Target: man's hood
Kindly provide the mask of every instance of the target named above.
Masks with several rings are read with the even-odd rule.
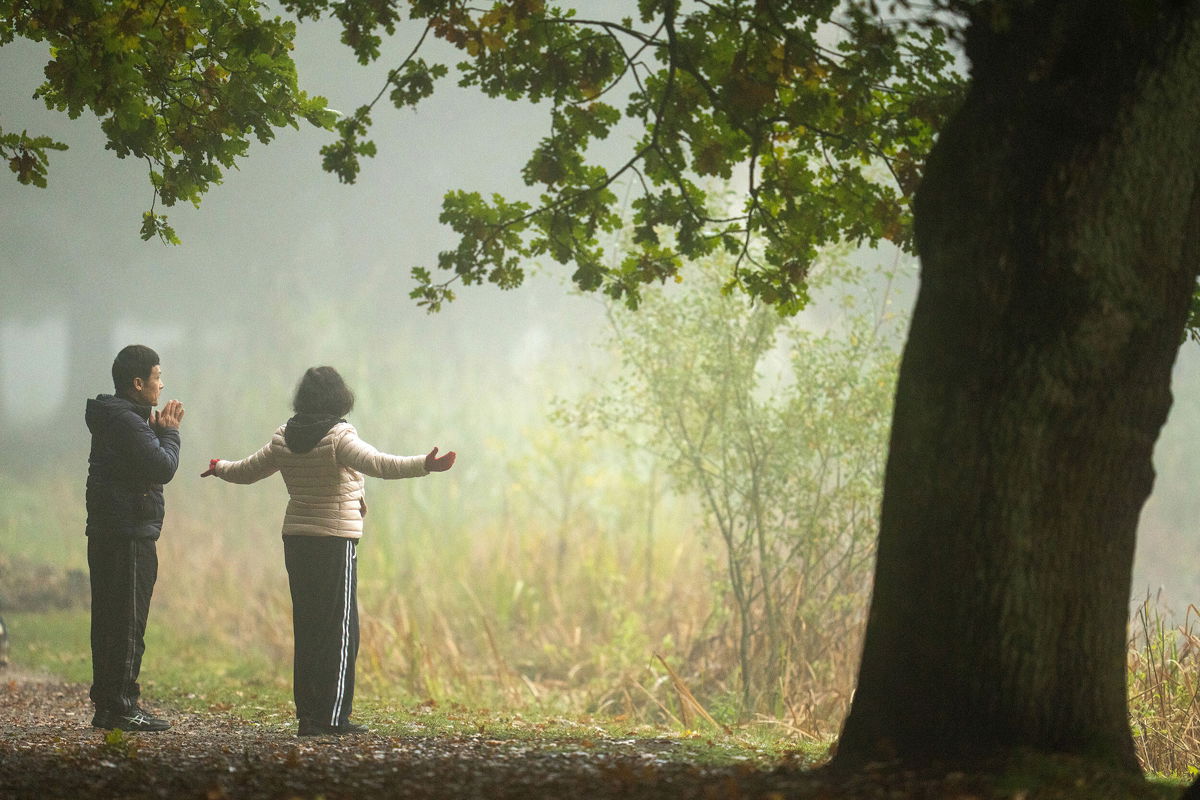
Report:
[[[151,411],[149,406],[138,404],[123,397],[109,394],[101,394],[96,397],[87,400],[85,412],[85,420],[90,431],[94,432],[99,429],[107,426],[116,415],[128,411],[132,411],[144,419],[148,419]]]

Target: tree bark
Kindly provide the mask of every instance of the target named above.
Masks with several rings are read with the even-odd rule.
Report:
[[[898,759],[906,763],[994,756],[1018,748],[1092,756],[1137,771],[1125,700],[1126,627],[1137,518],[1153,484],[1152,449],[1170,406],[1170,379],[1200,261],[1200,16],[1196,3],[1092,3],[1073,1],[978,5],[966,39],[973,77],[965,103],[943,132],[928,162],[915,210],[922,281],[901,366],[885,484],[875,584],[856,693],[833,766],[854,767],[868,760]]]

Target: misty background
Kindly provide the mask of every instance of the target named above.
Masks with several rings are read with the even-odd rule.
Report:
[[[274,546],[285,492],[277,479],[243,490],[198,478],[210,457],[240,458],[256,450],[287,417],[295,381],[308,366],[328,363],[341,370],[360,398],[351,418],[366,440],[389,452],[420,454],[434,445],[460,452],[454,471],[425,480],[407,499],[443,514],[500,513],[514,455],[527,451],[529,426],[545,425],[551,399],[585,389],[612,367],[600,344],[606,326],[603,301],[569,291],[567,268],[534,265],[524,287],[506,292],[491,286],[459,288],[457,301],[429,316],[408,298],[410,266],[429,265],[454,239],[437,221],[443,192],[457,188],[528,198],[518,171],[546,125],[536,106],[492,101],[447,79],[415,112],[378,108],[372,135],[380,149],[351,187],[321,170],[318,149],[334,135],[308,126],[280,131],[269,146],[258,145],[195,210],[186,204],[164,210],[184,243],[176,248],[138,239],[138,226],[152,196],[145,163],[113,158],[90,114],[73,121],[31,99],[46,59],[43,46],[18,40],[0,49],[0,119],[6,129],[53,136],[71,149],[51,155],[48,189],[20,186],[12,175],[0,180],[0,432],[0,489],[50,474],[75,486],[74,494],[46,501],[78,504],[81,519],[88,439],[83,420],[84,398],[113,391],[108,367],[122,345],[142,342],[160,352],[167,397],[184,402],[182,468],[167,490],[168,508],[219,506],[235,491],[247,491],[266,517],[255,524]],[[1200,598],[1199,492],[1200,348],[1188,341],[1176,365],[1174,410],[1155,450],[1158,480],[1141,518],[1132,601],[1161,592],[1163,602],[1179,614]],[[346,112],[371,99],[416,38],[404,29],[384,45],[384,57],[372,67],[359,67],[331,24],[301,24],[295,53],[302,87]],[[597,157],[614,164],[633,135],[618,132]],[[837,311],[818,303],[809,313],[817,321]],[[859,260],[892,263],[892,254],[867,254]],[[37,537],[37,518],[22,535]]]

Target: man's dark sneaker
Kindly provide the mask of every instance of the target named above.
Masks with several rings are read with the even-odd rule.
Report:
[[[370,732],[366,726],[348,722],[332,725],[324,724],[309,720],[303,720],[299,721],[298,736],[321,736],[330,735],[334,736],[364,734]]]
[[[117,729],[129,732],[155,732],[164,731],[172,727],[167,720],[151,715],[137,706],[130,714],[119,712],[97,710],[92,721],[92,727],[104,729]]]

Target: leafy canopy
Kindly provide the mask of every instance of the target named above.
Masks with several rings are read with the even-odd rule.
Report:
[[[337,130],[338,139],[321,150],[324,168],[350,184],[376,148],[369,138],[375,107],[385,98],[397,108],[416,106],[454,69],[459,83],[499,99],[533,101],[549,123],[521,172],[530,197],[511,198],[458,189],[445,195],[440,219],[458,235],[457,246],[439,254],[436,269],[416,267],[414,298],[433,311],[454,297],[453,285],[490,282],[507,289],[521,284],[528,260],[546,258],[572,267],[575,284],[637,306],[642,285],[677,277],[684,261],[723,251],[735,257],[729,284],[788,313],[806,303],[806,275],[820,247],[839,241],[912,245],[910,200],[934,136],[962,93],[943,28],[896,24],[853,3],[817,0],[641,0],[636,3],[556,3],[545,0],[500,0],[475,6],[460,0],[281,0],[282,9],[297,20],[333,19],[343,28],[342,40],[365,66],[380,58],[383,37],[424,28],[406,59],[388,69],[376,98],[341,119],[298,89],[290,53],[296,23],[261,17],[259,3],[229,0],[182,0],[172,4],[142,0],[12,0],[0,25],[0,45],[17,35],[50,43],[52,58],[38,96],[67,113],[96,112],[116,154],[148,158],[156,199],[169,206],[181,197],[195,202],[246,149],[249,134],[268,142],[274,128],[302,119]],[[22,182],[45,183],[47,149],[59,146],[42,139],[0,131],[0,149]],[[624,123],[636,129],[633,145],[618,164],[598,163],[590,148]],[[745,199],[732,211],[712,198],[712,186],[739,185]],[[443,41],[460,61],[452,65],[427,56],[431,39]],[[152,208],[142,235],[175,238]],[[627,222],[632,240],[613,244]],[[634,196],[625,209],[618,187]]]
[[[35,93],[49,108],[67,113],[73,119],[90,110],[99,120],[109,148],[122,158],[130,156],[147,160],[153,192],[151,207],[143,216],[141,236],[178,244],[176,235],[156,205],[171,206],[181,199],[196,203],[248,149],[250,135],[265,143],[273,139],[276,127],[297,126],[300,119],[331,128],[334,118],[321,97],[310,97],[298,88],[292,53],[295,23],[260,17],[258,4],[239,0],[187,0],[173,3],[138,0],[9,0],[0,19],[0,46],[20,37],[48,44],[50,59],[45,68],[45,80]],[[0,129],[0,153],[21,183],[46,186],[49,150],[64,150],[66,146],[47,137]]]
[[[415,268],[417,300],[434,310],[453,297],[452,284],[491,282],[506,289],[521,284],[527,260],[545,257],[574,267],[573,280],[583,290],[601,290],[636,307],[641,285],[677,276],[684,261],[723,251],[736,256],[732,284],[788,313],[804,305],[807,271],[821,246],[844,240],[912,246],[909,201],[937,129],[958,100],[962,81],[948,69],[952,58],[943,28],[892,25],[854,5],[804,0],[693,2],[639,0],[636,17],[616,17],[612,8],[634,10],[629,4],[587,4],[587,12],[540,0],[503,0],[478,8],[457,0],[409,0],[406,11],[430,33],[458,49],[464,59],[456,65],[460,85],[477,87],[490,97],[532,101],[545,109],[550,125],[523,168],[521,177],[537,194],[536,202],[455,190],[445,196],[440,220],[458,233],[458,245],[439,254],[437,278],[428,268]],[[325,150],[326,167],[351,182],[359,170],[358,155],[370,153],[371,103],[338,124],[341,141]],[[420,43],[406,61],[387,75],[391,101],[398,107],[413,105],[432,90],[418,79],[441,77],[445,66],[424,63]],[[378,56],[379,32],[392,33],[398,19],[393,3],[387,16],[359,10],[344,37],[364,62]],[[602,165],[589,157],[589,145],[610,135],[623,119],[632,121],[640,133],[623,163]],[[746,200],[734,213],[719,212],[708,185],[743,185]],[[346,4],[306,0],[288,6],[307,18],[330,12],[346,23]],[[615,263],[604,251],[628,220],[634,232]],[[619,182],[634,189],[629,221],[617,190]]]

